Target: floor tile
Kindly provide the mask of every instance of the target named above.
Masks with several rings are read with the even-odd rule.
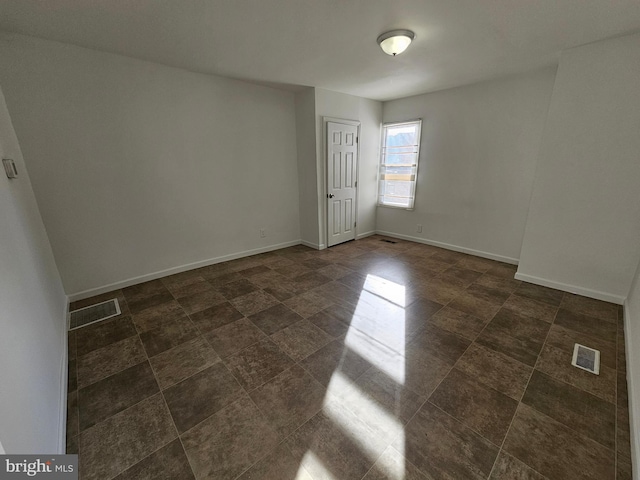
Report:
[[[434,278],[414,286],[411,288],[415,293],[438,303],[445,305],[453,300],[464,291],[463,287],[457,286],[438,278]]]
[[[78,394],[80,429],[84,430],[133,405],[157,393],[159,389],[149,363],[145,362],[129,368],[79,390]],[[134,384],[136,388],[131,388]]]
[[[259,288],[247,279],[242,278],[231,282],[217,287],[218,291],[226,298],[230,300],[255,291],[259,290]]]
[[[552,305],[552,306],[559,307],[565,292],[529,283],[523,282],[515,292],[515,295],[524,297]]]
[[[595,339],[600,339],[615,344],[617,332],[617,325],[597,318],[565,310],[561,308],[557,314],[554,324],[569,329],[573,330]]]
[[[67,342],[68,356],[68,360],[75,360],[77,357],[77,347],[76,330],[68,332]]]
[[[289,289],[288,289],[286,285],[280,284],[270,286],[262,288],[264,292],[274,297],[279,301],[283,302],[295,296],[295,294]]]
[[[310,476],[293,456],[284,442],[279,445],[266,456],[255,464],[238,478],[238,480],[314,480]]]
[[[206,333],[240,319],[243,318],[243,314],[234,308],[231,304],[227,302],[193,314],[190,317],[193,323],[202,334]]]
[[[331,307],[328,308],[313,315],[308,318],[309,321],[334,338],[338,338],[347,333],[349,325],[340,320],[338,315],[331,314]],[[343,307],[335,306],[337,308],[341,308]]]
[[[79,433],[79,421],[78,404],[78,400],[77,391],[73,391],[68,394],[67,399],[67,414],[66,433],[67,437],[76,437]]]
[[[267,273],[273,271],[269,267],[262,265],[257,265],[252,267],[251,267],[238,271],[241,275],[247,278],[251,278],[257,275]]]
[[[479,344],[511,357],[530,366],[534,366],[550,327],[547,323],[540,320],[519,314],[503,307],[495,316],[476,340]]]
[[[529,366],[509,357],[477,344],[473,343],[465,352],[456,364],[456,368],[486,385],[518,401],[522,398],[533,369]]]
[[[394,448],[390,446],[384,452],[365,476],[362,480],[430,480],[414,465],[405,458]]]
[[[487,321],[466,313],[448,307],[444,307],[433,316],[430,320],[431,324],[453,333],[457,334],[470,340],[474,340],[486,325]]]
[[[471,343],[471,341],[462,337],[433,325],[429,325],[418,333],[412,341],[411,345],[422,349],[432,355],[450,363],[452,365],[459,359]]]
[[[510,455],[502,451],[498,456],[490,477],[490,480],[545,480],[546,478],[531,468]]]
[[[166,323],[175,318],[184,317],[185,312],[177,301],[173,300],[173,301],[154,306],[136,313],[133,317],[133,322],[139,334],[140,333],[151,330]]]
[[[560,349],[573,351],[575,342],[585,346],[596,349],[600,351],[600,363],[614,369],[616,368],[616,344],[608,342],[603,339],[589,336],[571,329],[566,328],[558,324],[553,324],[547,337],[546,344]]]
[[[180,440],[176,439],[170,443],[145,458],[116,477],[114,480],[174,480],[178,479],[183,480],[195,479]]]
[[[448,304],[448,306],[457,310],[468,313],[487,321],[493,318],[500,308],[500,306],[494,303],[490,303],[483,299],[466,291],[465,291]]]
[[[534,371],[522,401],[523,403],[552,418],[579,433],[596,441],[607,448],[615,449],[615,434],[616,410],[614,405],[599,398],[565,383],[554,379],[538,371]]]
[[[600,365],[600,375],[595,375],[591,373],[577,368],[571,365],[573,349],[562,349],[554,347],[550,345],[545,345],[536,364],[536,369],[556,379],[567,383],[597,396],[611,403],[615,403],[616,378],[616,374],[614,370],[604,365]]]
[[[225,297],[220,293],[212,288],[212,289],[181,297],[178,301],[184,310],[189,315],[226,302]]]
[[[246,318],[241,319],[211,331],[204,335],[206,339],[214,349],[220,357],[224,358],[234,354],[255,343],[266,338],[265,334]]]
[[[271,425],[282,437],[286,437],[320,410],[323,404],[325,389],[300,366],[294,365],[250,393],[252,399],[268,420]]]
[[[234,298],[231,302],[233,306],[245,316],[250,316],[276,305],[280,303],[276,298],[261,290],[259,290],[254,292]]]
[[[294,364],[294,362],[284,353],[269,339],[265,339],[225,359],[224,362],[243,387],[249,391],[263,384]]]
[[[78,386],[77,362],[77,360],[69,360],[68,363],[68,369],[67,388],[68,392],[71,392],[77,390]]]
[[[93,351],[85,355],[78,357],[77,363],[78,385],[80,389],[128,368],[146,360],[147,356],[140,340],[136,335]]]
[[[153,357],[149,360],[161,388],[165,389],[220,361],[220,358],[202,336],[193,339]]]
[[[516,295],[511,295],[504,304],[503,308],[511,310],[526,316],[539,319],[548,323],[552,323],[559,308],[542,302],[525,297]]]
[[[518,404],[517,401],[479,382],[454,367],[430,397],[429,401],[498,446],[502,444]]]
[[[220,362],[176,384],[163,391],[166,401],[177,428],[180,433],[188,430],[223,408],[237,400],[244,394],[240,386],[225,366]]]
[[[520,404],[517,412],[503,447],[506,452],[530,466],[538,472],[550,478],[557,479],[568,479],[573,478],[601,480],[610,478],[614,478],[614,457],[613,452],[592,440],[581,436],[572,430],[549,417],[524,404]]]
[[[173,297],[169,291],[165,289],[162,291],[149,295],[138,295],[131,297],[127,297],[127,304],[129,309],[132,314],[135,314],[148,308],[168,302],[173,301]]]
[[[632,480],[633,476],[632,465],[628,459],[618,456],[616,467],[616,480]]]
[[[498,448],[432,404],[427,402],[408,424],[405,430],[405,438],[397,440],[394,444],[395,448],[403,452],[406,458],[428,476],[435,478],[468,479],[486,479],[489,475],[498,453]]]
[[[333,280],[337,280],[346,276],[354,272],[349,269],[340,265],[334,264],[330,264],[319,269],[318,272],[327,277]]]
[[[251,316],[249,318],[258,328],[268,335],[275,333],[301,320],[302,317],[283,304],[277,304]]]
[[[213,286],[201,276],[192,275],[181,280],[173,281],[167,281],[164,277],[162,280],[166,287],[170,292],[174,298],[179,299],[196,294],[213,290]]]
[[[190,430],[181,437],[185,450],[197,479],[226,480],[234,479],[278,445],[278,435],[270,426],[262,414],[248,397],[242,397],[241,399],[216,413]]]
[[[467,288],[476,281],[483,274],[479,273],[479,272],[456,266],[453,266],[443,272],[439,277],[440,278],[451,283],[460,287]]]
[[[626,458],[629,462],[631,459],[631,444],[630,421],[628,409],[617,408],[616,435],[616,446],[617,452],[621,458]]]
[[[340,340],[334,340],[300,362],[301,365],[314,376],[314,378],[324,385],[328,385],[334,372],[338,371],[349,378],[356,379],[366,371],[372,364],[348,348]]]
[[[186,315],[182,317],[177,317],[168,321],[164,321],[159,325],[147,331],[140,333],[140,337],[149,358],[197,337],[199,333],[193,323]]]
[[[311,272],[312,270],[301,264],[294,263],[288,265],[275,268],[276,271],[282,275],[288,278],[294,278],[307,273]]]
[[[498,264],[498,262],[491,260],[471,255],[467,255],[456,263],[457,267],[471,270],[482,273],[485,273]]]
[[[384,451],[386,445],[377,438],[364,422],[346,408],[336,408],[328,408],[317,414],[287,438],[285,442],[296,460],[314,479],[334,478],[344,480],[359,480],[364,476],[374,463],[375,459]]]
[[[327,283],[333,280],[327,277],[316,271],[312,271],[295,277],[290,286],[292,291],[297,294],[300,294]]]
[[[502,276],[489,273],[484,273],[474,284],[480,285],[496,290],[502,291],[508,293],[513,293],[521,284],[521,282],[512,278],[506,278]]]
[[[202,478],[264,478],[317,480],[321,478],[426,480],[442,478],[545,479],[582,478],[583,469],[593,477],[630,479],[630,435],[622,307],[514,280],[518,267],[435,247],[400,240],[386,243],[377,235],[318,251],[301,245],[199,268],[72,303],[75,308],[118,297],[123,315],[68,333],[69,373],[67,412],[67,451],[77,453],[87,478],[104,478],[99,472],[108,461],[105,478],[190,478],[193,464]],[[601,374],[596,376],[570,366],[574,342],[586,345],[601,351]],[[118,423],[120,431],[106,427],[157,397],[164,412]],[[505,437],[513,451],[496,454],[514,405],[524,397],[519,410],[530,408],[529,420],[516,419]],[[152,422],[165,417],[173,432],[157,444]],[[177,423],[184,439],[194,432],[188,460],[174,429]],[[583,446],[592,454],[585,463]]]
[[[295,296],[283,302],[284,304],[304,318],[308,317],[334,304],[333,301],[313,292],[307,292],[303,294]]]
[[[406,424],[409,420],[417,411],[427,398],[414,392],[405,385],[390,376],[384,371],[374,367],[368,370],[353,383],[354,387],[350,393],[357,392],[355,399],[353,394],[343,397],[344,403],[348,405],[353,402],[357,402],[361,398],[365,398],[367,403],[373,403],[377,408],[381,407],[386,413],[391,415],[395,418],[402,424]],[[358,413],[355,409],[351,410]]]
[[[272,341],[276,343],[280,348],[284,352],[295,361],[302,360],[328,343],[334,338],[307,320],[303,319],[298,322],[275,333],[271,337]]]
[[[494,275],[504,277],[502,278],[514,279],[515,275],[517,272],[517,265],[513,265],[504,263],[498,263],[490,269],[487,273]]]
[[[562,308],[567,310],[612,322],[617,321],[617,310],[616,305],[598,300],[585,297],[568,293],[565,293],[561,304]]]
[[[222,271],[216,272],[210,272],[204,275],[205,277],[213,287],[220,287],[239,280],[242,280],[244,277],[240,274],[236,272]]]
[[[157,394],[111,417],[105,421],[80,434],[80,452],[79,463],[80,475],[83,480],[100,480],[106,478],[112,478],[142,460],[149,455],[176,438],[177,434],[174,426],[162,396]]]
[[[101,322],[81,328],[76,330],[77,348],[77,355],[82,356],[92,351],[106,346],[137,334],[137,332],[130,317],[127,316]]]
[[[502,306],[505,302],[510,296],[510,293],[505,291],[485,286],[478,283],[474,283],[466,289],[467,293],[472,295],[477,298],[487,301],[489,303]]]

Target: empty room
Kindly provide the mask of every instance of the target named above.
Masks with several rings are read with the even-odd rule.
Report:
[[[30,478],[29,465],[67,468],[63,477],[90,480],[224,479],[323,480],[555,479],[640,480],[640,5],[637,0],[459,0],[192,0],[174,1],[0,0],[0,386],[0,478]]]

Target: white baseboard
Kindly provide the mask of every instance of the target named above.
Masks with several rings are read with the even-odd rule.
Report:
[[[627,375],[626,376],[628,390],[629,414],[631,437],[631,452],[632,478],[636,479],[640,479],[640,465],[637,463],[640,462],[640,398],[635,398],[636,387],[635,382],[640,381],[634,372],[633,367],[634,362],[629,359],[638,351],[638,345],[632,345],[632,338],[629,326],[633,320],[629,316],[629,311],[625,301],[624,310],[624,325]],[[640,389],[639,385],[636,389]]]
[[[609,293],[597,291],[582,287],[567,284],[537,277],[517,272],[515,275],[515,279],[571,293],[620,305],[624,304],[625,297]]]
[[[508,257],[492,253],[455,245],[432,240],[389,232],[383,231],[376,231],[377,234],[395,238],[402,239],[455,251],[472,255],[515,265],[518,265],[519,259]]]
[[[69,302],[67,297],[65,303],[63,321],[64,328],[63,331],[63,355],[61,369],[61,377],[60,386],[61,390],[60,401],[59,429],[58,454],[65,454],[66,452],[67,411],[68,391],[68,336],[67,329],[68,325],[67,321],[69,312]]]
[[[132,278],[121,281],[71,294],[68,297],[70,302],[80,300],[111,291],[119,289],[171,275],[219,263],[280,249],[301,244],[301,239],[235,253],[179,266],[156,272]]]
[[[362,239],[367,237],[372,236],[376,234],[376,231],[367,231],[369,232],[365,232],[358,234],[357,233],[356,240]]]
[[[320,250],[324,248],[321,247],[325,247],[323,245],[306,241],[305,240],[301,240],[300,243],[301,244],[310,248],[312,248],[316,250]]]

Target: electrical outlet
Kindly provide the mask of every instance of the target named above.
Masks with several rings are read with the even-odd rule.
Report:
[[[267,228],[261,228],[260,231],[260,236],[261,238],[265,238],[267,236],[266,229]]]
[[[418,233],[422,233],[423,229],[423,226],[421,224],[417,224],[416,230]]]

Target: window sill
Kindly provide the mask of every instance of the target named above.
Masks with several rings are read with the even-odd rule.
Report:
[[[409,208],[401,206],[388,205],[384,204],[377,204],[377,207],[388,208],[390,209],[401,210],[413,211],[415,209],[413,208]]]

